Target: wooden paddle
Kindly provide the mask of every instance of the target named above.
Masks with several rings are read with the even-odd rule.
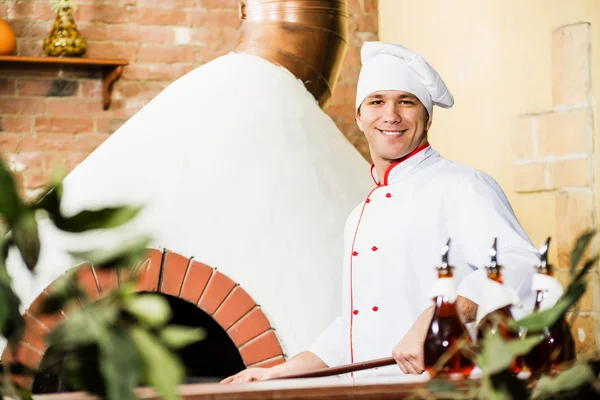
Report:
[[[384,358],[349,364],[331,368],[323,368],[305,373],[283,376],[273,379],[282,379],[303,378],[320,377],[331,376],[353,372],[368,369],[386,366],[395,365],[397,361],[392,357]]]

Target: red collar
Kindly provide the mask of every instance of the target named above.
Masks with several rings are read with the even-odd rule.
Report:
[[[371,165],[371,175],[373,179],[378,186],[388,186],[388,178],[390,173],[393,169],[395,167],[404,161],[410,158],[416,154],[424,150],[430,146],[428,142],[426,142],[414,150],[391,164],[387,169],[384,175],[383,184],[381,184],[375,179],[374,170],[374,164]]]

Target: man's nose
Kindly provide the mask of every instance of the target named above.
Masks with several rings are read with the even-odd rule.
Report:
[[[388,123],[397,123],[401,122],[402,118],[400,114],[397,109],[396,105],[392,103],[389,103],[385,105],[384,109],[383,118],[383,122]]]

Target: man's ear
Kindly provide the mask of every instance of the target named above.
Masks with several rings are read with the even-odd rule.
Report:
[[[430,129],[430,127],[432,123],[432,117],[428,115],[427,118],[425,130],[427,133]]]
[[[357,110],[355,121],[356,121],[357,125],[362,132],[364,132],[363,128],[363,124],[361,119],[360,110],[360,106]]]

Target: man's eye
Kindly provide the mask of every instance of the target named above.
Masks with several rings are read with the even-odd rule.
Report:
[[[381,104],[384,103],[380,100],[375,100],[373,101],[372,101],[368,104],[373,105]]]
[[[414,105],[414,102],[409,100],[401,100],[400,103],[403,104],[410,105]]]

